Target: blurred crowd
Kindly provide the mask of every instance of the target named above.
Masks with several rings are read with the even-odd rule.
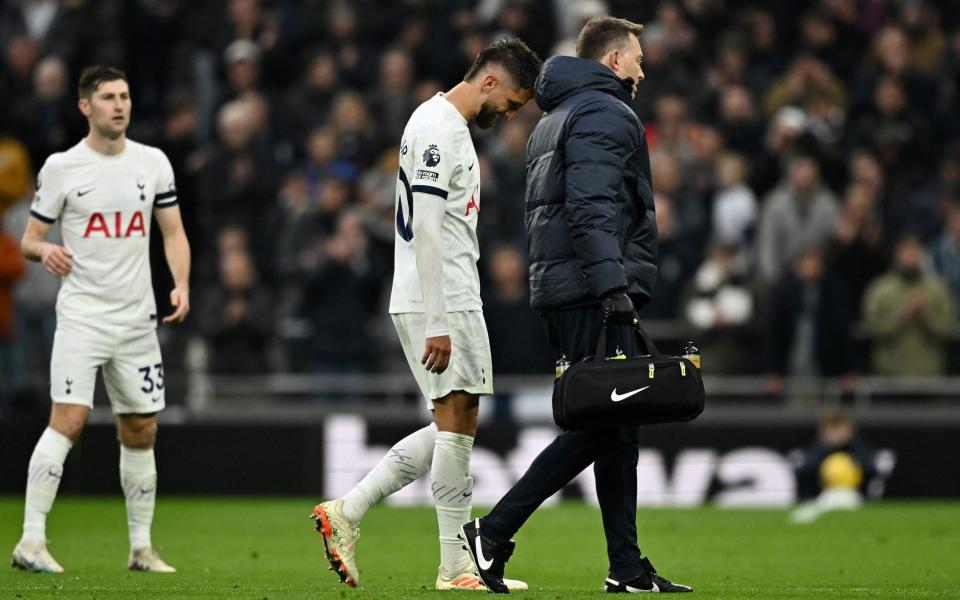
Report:
[[[802,0],[769,3],[711,0],[7,0],[0,9],[0,136],[21,149],[35,173],[49,154],[72,146],[87,128],[75,107],[77,74],[84,65],[109,63],[127,71],[135,105],[129,137],[162,148],[172,160],[195,263],[192,287],[194,314],[179,336],[203,341],[205,368],[214,373],[306,372],[311,374],[405,370],[386,311],[392,271],[398,144],[406,119],[419,103],[458,82],[480,48],[500,36],[520,36],[542,57],[573,52],[577,32],[588,18],[607,13],[643,23],[644,80],[635,103],[650,146],[660,242],[660,281],[643,319],[673,321],[677,336],[698,340],[708,373],[767,374],[774,389],[785,375],[936,375],[952,370],[947,351],[956,342],[960,284],[960,14],[957,3],[916,0]],[[483,184],[480,219],[482,289],[497,373],[548,373],[554,359],[528,300],[523,229],[524,147],[540,112],[532,101],[517,117],[487,132],[474,131]],[[0,366],[14,377],[49,344],[56,285],[34,265],[18,266],[4,246],[0,283]],[[25,221],[31,189],[7,210],[4,235],[18,239]],[[170,286],[160,259],[154,268],[161,307]]]

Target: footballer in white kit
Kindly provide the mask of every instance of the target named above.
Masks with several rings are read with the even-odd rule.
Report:
[[[395,204],[395,272],[389,309],[406,358],[429,409],[433,412],[434,422],[399,441],[372,471],[341,497],[318,505],[313,514],[325,545],[326,557],[343,582],[354,588],[360,582],[355,555],[359,521],[373,504],[429,472],[439,531],[440,563],[435,588],[487,591],[457,537],[462,523],[469,519],[472,502],[470,459],[477,423],[479,396],[493,394],[491,354],[481,303],[478,271],[479,245],[475,228],[481,208],[479,164],[468,126],[471,121],[486,129],[500,116],[511,118],[531,97],[542,62],[520,39],[497,41],[480,52],[461,83],[421,104],[409,119],[401,141]],[[511,589],[526,589],[525,582],[505,581]]]
[[[455,390],[463,390],[471,394],[488,395],[493,393],[491,355],[481,302],[478,270],[479,246],[476,229],[480,206],[480,178],[477,157],[466,120],[443,93],[439,93],[416,109],[407,124],[401,143],[396,197],[395,270],[389,309],[407,359],[429,409],[433,410],[433,400],[442,398]],[[421,364],[425,340],[432,337],[450,335],[452,349],[447,368],[441,372],[431,372]],[[414,195],[420,200],[416,207],[431,201],[439,208],[433,220],[440,226],[435,239],[417,238],[414,229]],[[425,275],[428,281],[422,282],[417,259],[441,263]]]
[[[176,206],[177,199],[172,167],[161,150],[128,140],[123,151],[115,156],[103,156],[82,141],[65,152],[50,156],[39,173],[31,217],[50,225],[59,219],[64,246],[72,254],[73,269],[63,278],[57,301],[57,326],[51,364],[51,395],[54,402],[93,406],[93,392],[97,368],[101,368],[114,413],[153,413],[165,407],[163,366],[156,334],[157,317],[151,277],[149,238],[153,212]]]
[[[46,518],[54,502],[67,453],[80,434],[92,409],[96,374],[101,369],[117,424],[120,447],[120,478],[126,501],[130,551],[127,565],[130,570],[175,572],[152,548],[151,529],[156,497],[157,474],[153,449],[156,433],[156,413],[165,407],[165,377],[157,334],[158,316],[152,288],[149,249],[151,224],[155,218],[162,232],[166,257],[176,286],[170,295],[174,313],[162,319],[164,323],[180,323],[189,311],[190,248],[182,226],[172,166],[161,150],[125,138],[131,111],[130,91],[124,73],[110,67],[89,67],[80,76],[78,106],[90,124],[89,135],[67,151],[49,156],[37,177],[37,189],[21,247],[26,258],[41,262],[61,283],[57,301],[57,324],[50,367],[52,408],[50,422],[33,451],[28,470],[23,535],[13,554],[14,567],[37,572],[63,572],[46,547]],[[64,245],[45,242],[46,233],[59,220]]]

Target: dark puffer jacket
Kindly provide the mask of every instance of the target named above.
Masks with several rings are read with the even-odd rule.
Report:
[[[529,140],[526,153],[527,171],[525,215],[530,265],[531,306],[536,310],[564,308],[596,302],[610,291],[623,290],[644,302],[651,298],[657,277],[657,234],[651,180],[649,155],[643,125],[628,105],[630,90],[609,68],[592,60],[561,56],[548,59],[536,83],[535,100],[545,112]]]

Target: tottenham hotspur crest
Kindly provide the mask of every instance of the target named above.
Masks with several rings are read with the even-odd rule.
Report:
[[[422,158],[424,164],[428,167],[434,167],[440,163],[440,152],[435,144],[430,144],[424,152]]]

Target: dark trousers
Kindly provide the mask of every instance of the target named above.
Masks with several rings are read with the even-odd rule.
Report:
[[[636,513],[639,430],[635,426],[611,430],[565,431],[538,455],[521,479],[515,484],[484,519],[484,534],[499,540],[509,539],[516,533],[543,501],[561,489],[592,463],[594,467],[596,486],[606,538],[611,577],[620,580],[629,580],[641,573],[641,555],[637,544]],[[590,306],[547,312],[543,316],[551,345],[558,355],[565,354],[573,363],[595,353],[601,322],[599,306]],[[627,326],[617,326],[607,331],[607,355],[612,355],[618,345],[629,356],[637,353],[637,342]]]

